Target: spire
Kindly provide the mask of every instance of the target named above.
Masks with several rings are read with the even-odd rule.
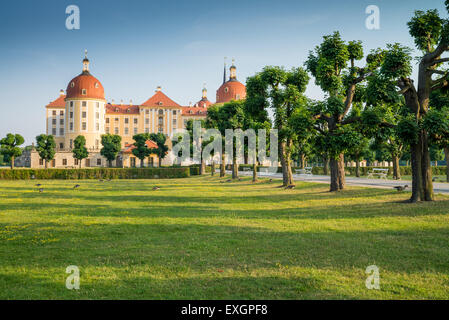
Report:
[[[202,94],[202,98],[203,100],[207,100],[207,94],[206,83],[203,84]]]
[[[227,57],[224,57],[224,70],[223,79],[223,83],[227,82],[226,81],[226,61]]]
[[[87,50],[85,50],[85,56],[83,60],[83,73],[89,73],[89,61],[87,57]]]
[[[230,68],[230,80],[233,81],[237,80],[236,75],[236,71],[235,60],[233,57],[232,62],[232,64]]]

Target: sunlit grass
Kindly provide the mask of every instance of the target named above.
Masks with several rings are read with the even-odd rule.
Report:
[[[279,182],[252,184],[249,177],[240,182],[220,183],[226,180],[214,176],[172,180],[118,180],[109,182],[87,181],[0,181],[0,299],[9,299],[283,299],[351,299],[392,298],[406,299],[449,298],[449,196],[438,196],[436,202],[412,204],[403,203],[410,195],[390,190],[351,187],[337,194],[329,193],[327,185],[298,182],[295,191],[276,188]],[[381,290],[369,290],[365,288],[366,267],[373,264],[380,268]],[[81,272],[81,290],[65,289],[66,269],[69,265],[77,265]],[[36,183],[43,183],[44,193],[37,192]],[[81,189],[73,190],[74,183],[80,183]],[[162,186],[160,190],[152,191],[154,185]]]

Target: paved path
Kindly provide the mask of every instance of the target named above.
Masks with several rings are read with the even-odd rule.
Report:
[[[411,181],[405,180],[398,181],[396,180],[374,179],[361,178],[351,177],[346,177],[346,184],[352,186],[370,187],[379,188],[390,189],[394,186],[405,185],[409,185],[408,191],[412,190],[411,189]],[[330,184],[330,176],[320,175],[293,174],[294,180]],[[433,182],[434,193],[449,194],[449,183],[439,183]],[[283,174],[279,173],[272,175],[261,173],[258,175],[261,177],[269,177],[277,179],[281,179]],[[245,172],[239,171],[239,175],[252,176],[252,172]]]

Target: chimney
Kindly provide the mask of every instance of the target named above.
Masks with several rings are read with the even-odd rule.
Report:
[[[156,91],[156,92],[161,91],[161,86],[157,86]]]
[[[130,103],[128,103],[132,106],[133,105],[132,100],[133,99],[130,99]]]
[[[192,107],[192,102],[190,100],[189,105],[189,107]]]
[[[111,104],[113,105],[114,104],[114,100],[113,98]]]
[[[123,105],[123,99],[121,99],[120,104]]]
[[[60,96],[63,96],[65,94],[63,89],[61,89],[60,92]]]

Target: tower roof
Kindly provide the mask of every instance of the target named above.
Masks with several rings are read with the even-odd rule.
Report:
[[[83,70],[81,74],[71,80],[68,85],[66,91],[67,92],[66,99],[75,98],[85,98],[100,99],[104,100],[104,89],[100,81],[96,78],[90,74],[88,67],[89,61],[86,55],[83,61]]]

